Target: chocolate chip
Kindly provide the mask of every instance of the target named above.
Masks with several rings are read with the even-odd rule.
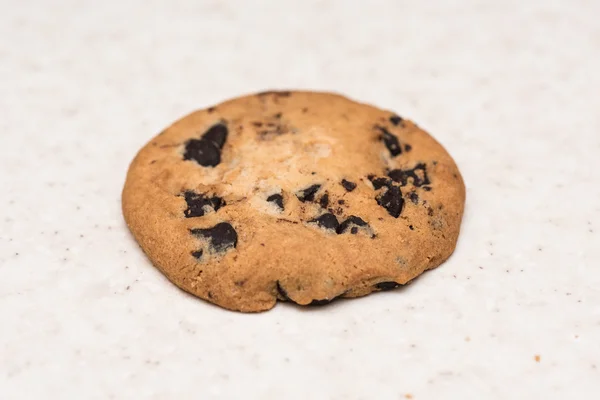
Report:
[[[326,229],[337,230],[339,226],[339,223],[337,219],[334,214],[328,213],[326,213],[308,222],[313,222],[317,223],[319,227]]]
[[[320,300],[314,299],[307,305],[312,306],[320,306],[328,304],[335,299],[322,299]]]
[[[216,166],[221,162],[220,151],[212,142],[202,140],[192,139],[187,141],[184,156],[184,160],[194,160],[199,164],[206,167],[211,166]]]
[[[431,191],[431,187],[427,186],[423,186],[422,188],[426,191]]]
[[[342,179],[341,184],[344,188],[346,191],[350,192],[354,190],[357,186],[357,184],[353,182],[349,181],[345,179]]]
[[[226,205],[225,201],[221,198],[217,196],[208,197],[203,194],[198,194],[192,191],[187,191],[183,194],[188,207],[184,212],[185,218],[190,218],[203,216],[205,213],[205,207],[209,207],[216,211],[223,206]]]
[[[403,120],[401,117],[397,115],[394,115],[389,118],[389,119],[392,124],[396,126],[400,124]]]
[[[300,201],[305,202],[309,201],[313,201],[315,197],[316,192],[317,193],[321,186],[320,184],[315,184],[299,191],[296,195]]]
[[[373,175],[369,175],[368,178],[371,182],[375,190],[379,190],[383,187],[389,187],[391,184],[391,180],[387,178],[381,177],[377,178]]]
[[[237,234],[234,228],[228,223],[224,222],[218,224],[211,228],[203,229],[192,229],[190,232],[194,235],[208,239],[211,247],[218,252],[223,252],[231,248],[235,248],[237,244]]]
[[[351,230],[351,234],[357,234],[358,232],[358,228],[356,227],[352,227]]]
[[[404,147],[404,151],[406,152],[410,152],[412,150],[412,146],[409,144],[405,144]]]
[[[197,250],[199,251],[194,251],[190,254],[197,259],[201,259],[201,258],[203,254],[203,250]]]
[[[391,281],[389,282],[381,282],[376,284],[375,287],[380,290],[383,291],[391,290],[396,288],[401,285],[396,282]]]
[[[376,198],[378,204],[387,210],[388,213],[395,218],[398,218],[403,208],[404,204],[404,200],[402,196],[401,192],[399,188],[395,186],[390,186],[384,193],[380,195]]]
[[[218,123],[208,129],[201,139],[191,139],[186,142],[184,156],[184,160],[193,160],[204,166],[215,166],[219,164],[221,160],[221,150],[227,138],[228,130],[224,124]]]
[[[222,123],[218,123],[209,128],[207,132],[203,134],[202,139],[209,141],[213,143],[220,149],[224,146],[228,133],[228,128]]]
[[[381,139],[383,140],[385,145],[389,151],[392,157],[395,157],[402,153],[402,149],[401,148],[398,140],[396,136],[391,133],[384,127],[380,126],[376,126],[382,133]]]
[[[267,201],[270,202],[274,203],[276,205],[282,210],[284,210],[283,199],[282,195],[280,194],[274,194],[267,197]]]
[[[339,205],[343,205],[345,204],[345,200],[341,199],[339,201],[338,199],[338,203]]]
[[[418,194],[414,191],[413,191],[409,193],[409,198],[414,204],[418,204],[419,200],[419,198]]]
[[[362,218],[355,216],[350,216],[340,224],[336,231],[339,234],[345,233],[351,226],[357,227],[363,227],[368,225]]]
[[[401,184],[401,186],[406,186],[411,178],[414,186],[419,187],[424,185],[428,185],[431,183],[428,177],[426,169],[426,165],[423,163],[419,163],[412,169],[405,170],[397,169],[391,171],[387,174],[392,180]]]
[[[323,208],[327,208],[329,204],[329,198],[328,193],[326,193],[320,198],[319,202],[319,205]]]
[[[409,225],[409,229],[412,230],[414,230],[414,226],[413,225]]]
[[[293,302],[291,303],[299,304],[290,298],[287,292],[283,287],[279,281],[276,281],[276,289],[279,296],[281,298],[286,301]],[[331,299],[315,299],[311,301],[308,305],[311,306],[320,306],[328,304],[332,301],[335,300],[335,297]]]
[[[216,107],[210,107],[207,109],[208,113],[213,113],[216,109]]]
[[[430,207],[428,207],[428,216],[433,216],[434,214],[434,210]]]

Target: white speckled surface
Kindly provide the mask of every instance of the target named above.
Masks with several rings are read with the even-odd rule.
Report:
[[[0,0],[0,399],[500,399],[596,399],[600,397],[600,32],[598,1],[250,1],[154,1]],[[193,110],[242,93],[277,87],[332,90],[391,109],[414,120],[434,134],[455,157],[466,179],[468,199],[461,239],[452,260],[407,288],[309,310],[283,304],[265,314],[245,315],[225,311],[181,293],[150,265],[127,231],[120,213],[120,193],[128,163],[141,145],[175,119]]]

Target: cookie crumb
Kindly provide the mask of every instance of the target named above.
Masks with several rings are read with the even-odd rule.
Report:
[[[541,359],[541,356],[539,355],[535,355],[534,358],[535,361],[539,363]]]

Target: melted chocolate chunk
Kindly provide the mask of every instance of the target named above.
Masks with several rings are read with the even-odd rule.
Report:
[[[384,127],[380,126],[376,126],[382,133],[381,139],[382,139],[385,145],[389,151],[391,156],[395,157],[402,153],[402,149],[401,148],[398,140],[396,136],[391,133]]]
[[[374,175],[369,175],[368,178],[371,182],[375,190],[379,190],[383,187],[387,187],[391,186],[391,180],[387,178],[381,177],[376,178]]]
[[[323,208],[327,208],[329,204],[329,198],[328,193],[326,193],[320,198],[319,202],[319,205]]]
[[[218,165],[221,161],[221,150],[227,138],[228,130],[224,124],[218,123],[209,128],[203,135],[201,139],[191,139],[187,141],[185,145],[184,160],[193,160],[205,167]]]
[[[391,290],[396,288],[400,286],[401,285],[396,282],[390,281],[392,282],[381,282],[376,284],[375,287],[380,290],[382,291]]]
[[[328,213],[326,213],[308,222],[313,222],[317,223],[319,227],[336,231],[339,227],[339,223],[337,219],[334,214]]]
[[[359,227],[363,227],[368,225],[362,218],[355,216],[350,216],[340,224],[336,231],[339,234],[345,233],[351,226],[353,226],[351,231],[355,229],[353,228]],[[357,233],[355,232],[350,232],[353,233]]]
[[[296,195],[300,201],[305,202],[310,201],[314,201],[315,195],[317,193],[321,186],[320,184],[315,184],[298,192]]]
[[[411,178],[414,186],[419,187],[424,185],[428,185],[431,183],[427,174],[426,167],[425,163],[419,163],[412,169],[405,170],[397,169],[391,171],[387,174],[392,180],[401,184],[401,186],[406,186]]]
[[[194,251],[190,254],[197,259],[201,259],[201,258],[203,254],[203,250],[197,250],[199,251]]]
[[[270,196],[267,199],[268,202],[271,202],[278,206],[281,210],[284,210],[283,197],[281,194],[274,194]]]
[[[404,204],[404,200],[401,193],[400,188],[394,186],[390,186],[383,194],[379,195],[376,199],[378,204],[387,210],[388,214],[389,214],[395,218],[398,218],[403,208]]]
[[[205,206],[212,208],[216,212],[220,208],[226,204],[224,200],[217,196],[207,197],[203,194],[198,194],[189,190],[184,193],[184,197],[188,207],[184,212],[185,217],[188,218],[199,217],[205,215]]]
[[[399,125],[403,120],[404,119],[397,115],[394,115],[389,118],[389,119],[391,123],[395,126]]]
[[[202,140],[206,140],[214,143],[220,150],[224,146],[228,133],[228,129],[223,123],[218,123],[209,128],[207,132],[202,136]]]
[[[236,247],[238,238],[235,229],[228,223],[224,222],[218,224],[211,228],[203,229],[192,229],[190,232],[194,235],[208,239],[211,247],[217,252],[223,252]]]
[[[418,204],[419,200],[419,198],[418,194],[414,191],[413,191],[409,193],[409,198],[414,204]]]
[[[322,300],[315,299],[311,301],[312,302],[307,305],[311,306],[322,306],[328,304],[334,300],[336,298],[331,298],[333,299],[320,299]]]
[[[219,164],[221,160],[221,151],[211,142],[202,140],[192,139],[187,141],[184,156],[184,160],[194,160],[199,164],[206,167],[211,166],[215,166]]]
[[[350,192],[354,190],[357,186],[357,184],[353,182],[349,181],[345,179],[342,179],[341,184],[344,188],[346,191]]]

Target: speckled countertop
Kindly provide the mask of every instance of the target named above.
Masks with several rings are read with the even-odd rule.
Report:
[[[0,0],[0,379],[0,399],[595,399],[600,398],[600,31],[598,1],[253,1],[158,1]],[[269,312],[252,316],[228,312],[180,292],[149,264],[128,233],[120,212],[120,193],[129,161],[147,140],[181,115],[233,96],[267,88],[310,88],[335,91],[394,110],[417,121],[447,147],[461,168],[468,187],[466,213],[457,252],[447,263],[406,288],[308,310],[281,304]]]

